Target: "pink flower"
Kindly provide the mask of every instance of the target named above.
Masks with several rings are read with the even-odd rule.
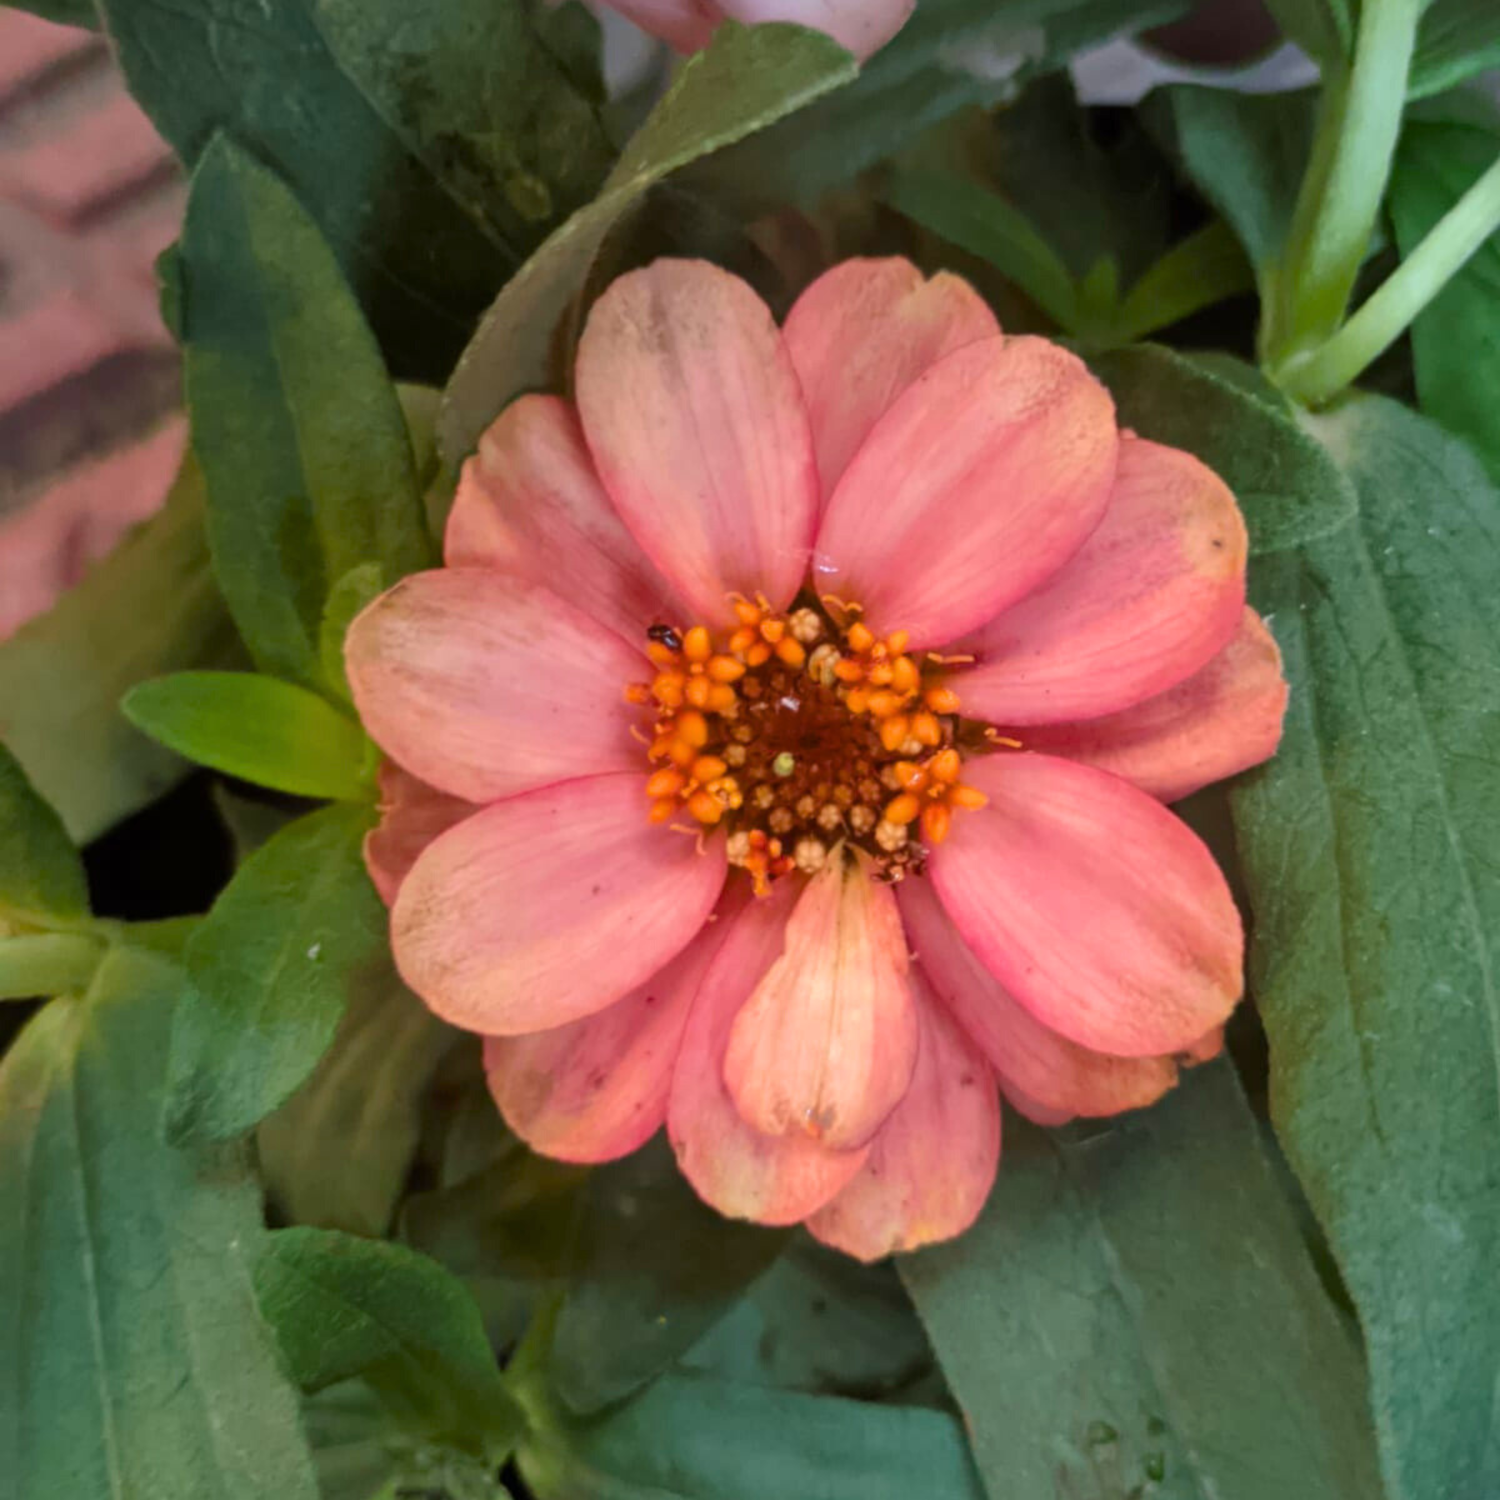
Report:
[[[892,259],[843,263],[806,290],[781,331],[746,284],[703,262],[663,261],[619,279],[594,306],[577,355],[576,400],[523,396],[496,421],[465,468],[446,535],[446,568],[406,578],[358,617],[346,653],[363,721],[388,755],[386,819],[366,852],[392,913],[393,950],[406,981],[446,1020],[484,1034],[490,1085],[509,1124],[542,1153],[595,1162],[633,1151],[665,1123],[684,1172],[704,1198],[729,1216],[792,1223],[864,1259],[957,1234],[979,1211],[997,1169],[1001,1089],[1022,1112],[1046,1122],[1143,1106],[1174,1084],[1178,1063],[1212,1055],[1242,987],[1242,929],[1223,877],[1202,843],[1161,804],[1273,753],[1287,696],[1273,639],[1244,601],[1245,528],[1224,483],[1190,455],[1117,432],[1111,398],[1074,355],[1038,337],[1002,337],[991,311],[964,282]]]
[[[894,37],[912,13],[916,0],[604,0],[612,8],[683,55],[705,48],[719,24],[730,19],[747,24],[791,22],[824,32],[862,62]]]

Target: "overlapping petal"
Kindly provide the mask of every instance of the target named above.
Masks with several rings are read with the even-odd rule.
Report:
[[[645,629],[656,619],[681,615],[670,589],[627,530],[596,474],[572,404],[554,396],[524,395],[509,406],[481,437],[477,452],[465,462],[445,531],[444,552],[447,567],[489,566],[554,589],[574,605],[639,648]]]
[[[350,684],[363,724],[379,745],[405,768],[440,791],[474,802],[486,802],[574,777],[641,767],[640,748],[632,738],[622,685],[651,673],[644,656],[544,587],[481,568],[450,568],[410,575],[367,607],[351,625],[344,650]]]
[[[904,628],[915,646],[938,647],[982,624],[1035,589],[1076,552],[1103,516],[1114,476],[1118,443],[1111,397],[1075,355],[1040,338],[992,338],[968,344],[937,362],[886,410],[844,472],[823,515],[814,552],[814,581],[819,591],[862,604],[877,633]]]
[[[698,621],[729,622],[728,594],[763,592],[777,608],[789,603],[803,580],[817,512],[817,476],[807,418],[792,362],[767,308],[745,282],[703,261],[661,260],[618,279],[594,305],[579,346],[575,383],[584,432],[606,490],[632,533]]]
[[[1102,520],[1077,553],[1044,584],[981,629],[971,643],[980,663],[953,678],[966,714],[997,724],[1024,726],[1094,718],[1135,704],[1180,682],[1208,662],[1233,636],[1244,606],[1247,536],[1235,499],[1219,477],[1189,453],[1129,437],[1122,441],[1114,486]]]
[[[944,356],[981,338],[999,336],[1000,327],[991,309],[966,282],[946,272],[927,278],[906,259],[849,259],[823,274],[801,294],[787,318],[783,333],[806,400],[825,504],[854,454],[882,415],[902,393]]]
[[[424,848],[446,830],[479,810],[474,804],[438,791],[386,759],[379,768],[380,822],[365,837],[363,850],[366,867],[379,894],[387,906],[393,903],[402,880]]]
[[[645,821],[642,775],[632,772],[571,781],[493,804],[449,830],[425,849],[401,884],[392,913],[392,944],[401,975],[438,1015],[461,1027],[495,1036],[551,1029],[602,1010],[644,983],[687,945],[709,916],[723,886],[726,864],[722,838],[703,846]]]
[[[1050,1028],[1092,1050],[1144,1058],[1181,1052],[1226,1019],[1242,992],[1242,928],[1224,877],[1201,840],[1160,804],[1118,777],[1053,756],[1016,754],[991,756],[966,766],[967,779],[990,797],[988,807],[955,820],[952,833],[934,852],[928,867],[938,894],[964,941],[1012,995]]]

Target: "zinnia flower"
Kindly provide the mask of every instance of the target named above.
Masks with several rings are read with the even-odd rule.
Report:
[[[706,48],[719,24],[730,19],[744,23],[791,22],[826,33],[862,62],[894,37],[912,13],[916,0],[605,0],[608,6],[684,55]]]
[[[485,1035],[489,1083],[506,1120],[540,1152],[590,1162],[631,1152],[665,1123],[683,1171],[706,1201],[733,1217],[793,1223],[864,1259],[956,1234],[978,1213],[997,1169],[1001,1088],[1020,1111],[1045,1122],[1145,1106],[1173,1085],[1178,1064],[1213,1054],[1242,986],[1242,927],[1223,877],[1204,845],[1162,804],[1271,755],[1286,701],[1275,642],[1244,601],[1245,529],[1230,491],[1194,457],[1117,431],[1111,398],[1075,355],[1039,337],[1008,337],[966,283],[894,260],[854,260],[816,280],[780,329],[749,286],[711,264],[664,260],[620,278],[594,305],[577,353],[576,401],[530,394],[506,409],[465,466],[445,539],[447,567],[406,578],[357,618],[347,644],[349,675],[364,723],[387,754],[386,817],[366,853],[392,911],[393,952],[408,983],[443,1018]]]

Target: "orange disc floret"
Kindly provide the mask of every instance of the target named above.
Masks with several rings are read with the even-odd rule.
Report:
[[[988,800],[984,793],[961,782],[962,758],[957,748],[946,746],[921,763],[904,759],[892,766],[891,779],[900,791],[885,807],[884,818],[889,824],[904,825],[919,821],[922,840],[929,845],[941,844],[949,833],[954,809],[976,810],[985,806]]]

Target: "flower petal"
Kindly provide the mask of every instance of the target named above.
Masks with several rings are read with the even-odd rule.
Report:
[[[928,880],[905,880],[898,889],[898,899],[919,972],[995,1068],[1005,1093],[1022,1112],[1045,1123],[1078,1116],[1106,1116],[1151,1104],[1176,1083],[1177,1067],[1169,1057],[1117,1057],[1090,1050],[1048,1028],[1007,992],[960,937]]]
[[[1000,1155],[1001,1123],[998,1090],[989,1064],[929,992],[920,977],[914,976],[921,1031],[919,1059],[908,1091],[877,1134],[860,1171],[834,1199],[808,1219],[808,1231],[824,1242],[865,1262],[957,1236],[976,1220],[993,1183]]]
[[[1123,711],[1086,722],[1041,727],[1025,735],[1027,747],[1091,764],[1128,780],[1154,797],[1168,803],[1271,758],[1279,742],[1289,693],[1275,639],[1253,608],[1242,611],[1238,632],[1222,650],[1194,675],[1167,691]]]
[[[777,1136],[759,1133],[741,1117],[724,1081],[724,1061],[735,1016],[784,948],[788,918],[797,894],[792,881],[783,879],[766,898],[749,900],[714,924],[722,942],[701,987],[682,1042],[668,1107],[668,1132],[681,1169],[699,1195],[724,1215],[771,1224],[790,1224],[802,1220],[836,1194],[864,1162],[866,1148],[837,1151],[800,1132]]]
[[[351,688],[363,724],[382,748],[415,775],[444,792],[475,802],[486,802],[574,777],[638,768],[643,764],[641,747],[630,736],[631,715],[622,695],[627,682],[651,677],[646,658],[545,588],[482,569],[448,569],[411,575],[374,601],[353,621],[344,650]]]
[[[953,678],[966,713],[1007,727],[1087,719],[1118,710],[1168,689],[1200,668],[1234,636],[1244,605],[1247,535],[1235,499],[1219,477],[1189,453],[1137,439],[1122,440],[1115,483],[1104,518],[1076,554],[1038,589],[980,629],[973,641],[980,665]]]
[[[574,605],[639,648],[647,627],[656,619],[676,620],[682,613],[669,588],[626,529],[595,473],[576,413],[568,402],[554,396],[526,395],[513,402],[481,437],[477,452],[464,463],[445,534],[444,553],[448,567],[484,566],[515,574],[564,594]]]
[[[989,307],[964,280],[945,272],[928,279],[904,258],[847,260],[820,276],[801,294],[786,320],[783,334],[806,399],[825,503],[859,446],[895,399],[942,357],[977,339],[998,336],[1001,328]]]
[[[393,903],[402,880],[424,848],[446,830],[479,810],[474,804],[438,791],[386,759],[379,767],[380,823],[365,836],[363,850],[366,866],[379,895],[388,907]]]
[[[1108,501],[1118,445],[1111,398],[1075,355],[1041,338],[983,339],[944,357],[892,404],[850,462],[825,511],[815,548],[814,569],[818,590],[861,603],[878,632],[904,628],[917,646],[939,646],[980,625],[1036,587],[1071,557],[1097,525]]]
[[[1243,990],[1241,923],[1222,873],[1201,841],[1166,809],[1120,778],[1063,759],[1035,754],[1002,754],[967,763],[965,779],[988,795],[989,806],[955,820],[949,838],[933,851],[929,873],[949,916],[982,963],[1044,1024],[1090,1049],[1122,1056],[1174,1055],[1226,1019]]]
[[[594,305],[580,343],[576,368],[577,399],[586,437],[604,485],[626,524],[699,622],[729,622],[728,594],[764,592],[778,608],[791,601],[804,576],[817,510],[817,484],[810,432],[795,371],[769,311],[747,284],[719,268],[700,261],[661,260],[616,280]]]
[[[862,62],[895,36],[912,12],[916,0],[713,0],[725,15],[749,24],[779,21],[794,22],[826,33]]]
[[[642,775],[633,773],[576,780],[498,802],[453,828],[428,847],[402,882],[392,914],[392,945],[401,975],[438,1015],[456,1025],[494,1035],[512,1035],[556,1027],[603,1009],[645,982],[684,947],[709,916],[723,884],[727,864],[722,839],[712,840],[700,851],[691,838],[646,822]]]
[[[676,51],[684,55],[696,52],[707,46],[721,18],[714,6],[695,0],[610,0],[609,8],[623,15],[644,31],[665,41]]]
[[[490,1089],[505,1120],[534,1150],[552,1157],[579,1162],[599,1162],[624,1156],[646,1142],[664,1122],[673,1069],[693,1000],[719,943],[711,923],[661,970],[640,987],[602,1011],[560,1027],[519,1036],[486,1038],[484,1056]]]
[[[898,1102],[911,1080],[917,1052],[917,1021],[907,981],[907,947],[891,886],[874,882],[864,861],[836,857],[809,879],[786,926],[784,947],[735,1019],[724,1063],[725,1081],[740,1113],[753,1128],[768,1135],[806,1134],[840,1150],[865,1144]]]

